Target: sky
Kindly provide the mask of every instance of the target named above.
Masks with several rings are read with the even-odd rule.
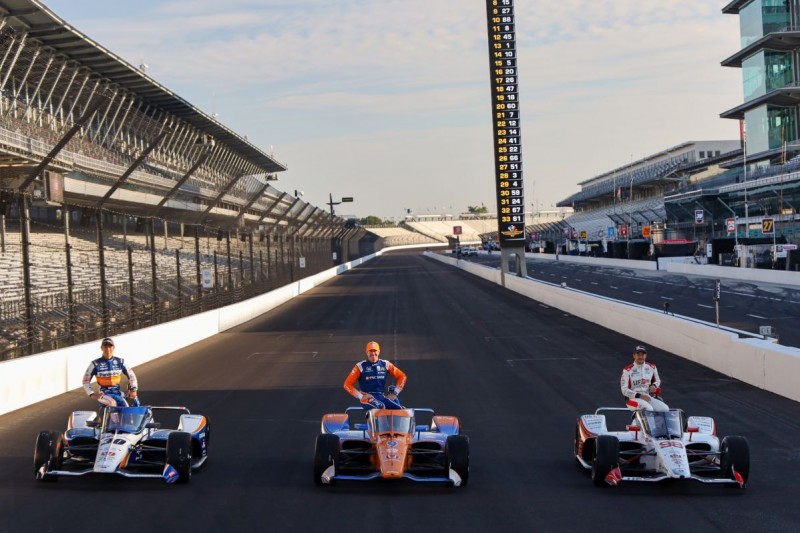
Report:
[[[496,213],[492,111],[485,0],[139,0],[130,3],[101,0],[43,0],[44,4],[73,27],[135,66],[147,64],[147,74],[288,166],[274,186],[291,194],[301,190],[304,201],[328,210],[329,198],[353,197],[354,201],[336,206],[336,215],[401,220],[405,214],[458,214],[478,205]],[[719,118],[719,114],[743,102],[740,69],[719,66],[721,61],[739,50],[738,16],[720,13],[727,1],[701,0],[515,0],[516,33],[525,201],[527,211],[547,209],[581,189],[577,183],[686,141],[738,139],[738,122]]]

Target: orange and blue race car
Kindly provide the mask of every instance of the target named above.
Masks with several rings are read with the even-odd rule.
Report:
[[[436,416],[433,410],[428,408],[404,409],[372,409],[360,407],[350,407],[343,413],[325,414],[322,419],[321,433],[317,436],[314,459],[314,482],[318,485],[332,485],[341,480],[363,481],[377,479],[406,479],[418,482],[431,482],[446,483],[452,486],[465,486],[469,478],[469,440],[467,436],[460,434],[460,422],[455,416]],[[430,420],[429,424],[416,424],[418,415]],[[361,417],[366,409],[365,423],[353,423],[353,419]]]

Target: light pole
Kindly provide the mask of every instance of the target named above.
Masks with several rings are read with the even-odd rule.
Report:
[[[328,204],[330,208],[330,212],[331,216],[335,216],[334,206],[343,203],[353,202],[353,197],[342,197],[340,201],[334,203],[332,196],[332,192],[329,195],[329,200]]]

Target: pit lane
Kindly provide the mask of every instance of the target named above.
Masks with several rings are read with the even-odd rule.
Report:
[[[795,531],[800,520],[794,475],[800,456],[800,405],[718,374],[671,354],[652,349],[648,358],[660,366],[667,402],[690,413],[715,417],[719,435],[742,434],[751,446],[751,481],[746,491],[694,483],[630,484],[607,490],[596,489],[571,455],[575,419],[601,405],[623,405],[617,380],[637,341],[593,325],[412,252],[381,256],[240,327],[136,368],[144,402],[154,404],[182,404],[209,417],[212,425],[210,460],[187,486],[167,486],[157,481],[104,477],[69,478],[47,485],[33,481],[32,453],[35,437],[40,429],[63,429],[69,412],[93,406],[78,390],[0,417],[0,531],[75,531],[104,526],[117,531],[168,529],[204,531],[348,531],[365,527],[385,531],[429,530],[450,531],[676,531]],[[410,375],[402,399],[407,406],[432,407],[439,413],[457,415],[471,441],[471,479],[463,490],[408,482],[343,483],[331,488],[314,487],[311,477],[313,447],[322,414],[342,410],[353,403],[340,386],[353,364],[363,356],[363,345],[372,338],[381,342],[382,354]],[[100,352],[86,354],[87,363]]]

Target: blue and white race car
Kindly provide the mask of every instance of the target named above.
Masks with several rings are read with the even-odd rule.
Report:
[[[55,481],[61,476],[82,476],[88,474],[113,474],[138,478],[162,478],[168,483],[189,483],[192,471],[200,468],[207,459],[211,426],[205,416],[193,414],[185,407],[134,406],[105,408],[100,417],[93,411],[75,411],[70,415],[67,430],[62,433],[55,431],[41,431],[37,437],[34,458],[35,479],[43,481]],[[172,411],[178,418],[177,429],[161,429],[161,423],[154,420],[154,412]]]

